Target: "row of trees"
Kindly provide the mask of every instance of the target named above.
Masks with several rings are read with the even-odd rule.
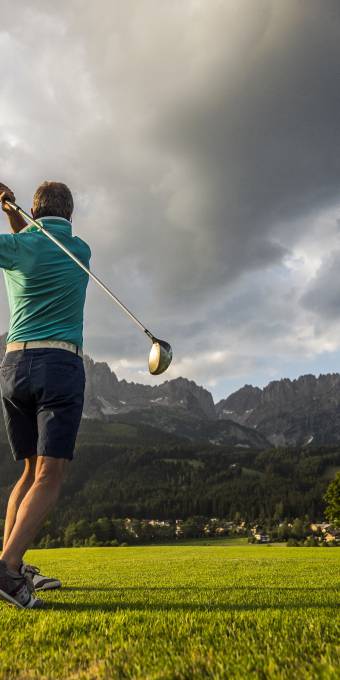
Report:
[[[168,520],[164,521],[153,521],[134,518],[122,519],[102,517],[92,522],[86,519],[70,522],[61,534],[54,529],[51,521],[46,523],[42,533],[37,542],[39,547],[78,546],[84,545],[91,546],[111,546],[197,538],[217,537],[239,535],[248,535],[250,527],[241,522],[240,514],[236,513],[232,522],[228,520],[201,516],[190,517],[183,521]],[[282,521],[283,505],[280,501],[276,506],[273,518],[267,518],[261,525],[262,529],[270,535],[271,541],[286,541],[295,544],[318,545],[318,535],[311,531],[311,518],[306,515],[302,518],[295,518],[292,523],[286,519]],[[327,503],[325,515],[335,526],[340,526],[340,471],[329,485],[325,495]]]
[[[84,519],[69,523],[61,534],[55,531],[51,522],[47,522],[36,542],[38,547],[79,546],[115,546],[125,544],[141,544],[155,542],[172,541],[191,538],[211,537],[232,535],[232,530],[230,526],[230,522],[198,516],[189,518],[184,521],[174,521],[142,520],[134,518],[121,519],[104,517],[98,519],[94,522],[90,522]]]
[[[340,526],[340,472],[338,472],[335,478],[329,485],[326,491],[325,495],[325,499],[327,506],[325,510],[325,514],[328,519],[336,526]]]

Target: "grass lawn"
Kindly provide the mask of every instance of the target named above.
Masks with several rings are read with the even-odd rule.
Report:
[[[231,679],[266,678],[294,680],[340,678],[340,549],[225,545],[63,549],[31,551],[28,559],[45,573],[63,579],[64,589],[43,595],[48,607],[42,611],[21,611],[0,603],[0,678],[23,680],[40,679],[117,679],[132,678],[189,680],[193,678]]]

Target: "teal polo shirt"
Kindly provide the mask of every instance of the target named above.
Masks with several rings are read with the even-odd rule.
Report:
[[[0,267],[3,268],[10,310],[10,326],[6,342],[51,339],[67,341],[83,347],[83,315],[88,279],[88,275],[35,226],[30,226],[15,234],[0,234]],[[57,217],[44,217],[38,221],[88,267],[91,255],[90,247],[81,239],[72,235],[72,225],[68,220]]]

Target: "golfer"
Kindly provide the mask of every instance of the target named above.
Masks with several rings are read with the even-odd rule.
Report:
[[[7,215],[13,234],[0,234],[0,267],[3,268],[10,309],[10,324],[5,355],[0,370],[0,381],[3,412],[10,446],[15,460],[24,462],[23,474],[13,489],[8,502],[0,567],[0,598],[20,608],[42,607],[42,601],[36,597],[35,591],[60,587],[60,581],[41,575],[38,568],[23,563],[24,554],[37,535],[48,514],[56,504],[68,464],[73,458],[74,447],[83,407],[85,378],[82,354],[83,312],[89,276],[36,227],[27,225],[24,219],[6,204],[6,200],[15,201],[15,196],[7,186],[0,184],[0,199],[3,210]],[[81,239],[72,235],[73,197],[65,183],[45,182],[36,190],[33,200],[32,215],[36,219],[88,267],[91,253],[88,245]]]

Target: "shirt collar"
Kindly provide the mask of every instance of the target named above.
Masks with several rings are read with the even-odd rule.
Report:
[[[72,223],[68,220],[64,218],[57,216],[50,216],[37,219],[37,222],[42,224],[41,225],[46,228],[57,227],[57,229],[66,233],[72,233]],[[34,225],[28,225],[19,232],[21,233],[35,231],[39,229]]]

